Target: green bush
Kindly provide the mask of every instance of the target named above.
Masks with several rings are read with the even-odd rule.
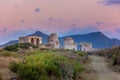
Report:
[[[38,48],[38,46],[28,43],[20,43],[15,45],[19,47],[17,48],[28,49],[29,47]]]
[[[22,79],[23,80],[48,80],[50,76],[54,75],[57,79],[60,79],[61,77],[65,79],[66,78],[68,77],[70,73],[74,76],[72,77],[74,77],[84,69],[82,65],[77,61],[76,60],[72,60],[64,56],[58,54],[52,53],[40,53],[42,54],[38,54],[30,55],[25,57],[25,61],[21,63],[15,63],[11,64],[10,70],[11,69],[13,71],[18,73]]]
[[[11,70],[12,71],[16,73],[17,73],[17,69],[19,68],[19,64],[14,62],[12,62],[9,67]]]
[[[7,46],[3,49],[5,50],[15,52],[19,50],[17,46],[15,45],[9,45],[11,46]]]
[[[4,80],[2,78],[2,73],[0,73],[0,80]]]
[[[71,51],[68,49],[64,49],[64,51]]]
[[[13,45],[7,46],[3,49],[5,50],[15,52],[19,50],[20,49],[29,49],[29,47],[38,48],[36,47],[39,47],[32,44],[28,43],[18,43]]]
[[[73,53],[76,53],[80,56],[85,56],[85,53],[84,53],[80,51],[76,51]]]

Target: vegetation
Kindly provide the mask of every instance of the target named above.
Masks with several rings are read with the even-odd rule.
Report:
[[[0,80],[4,80],[2,78],[2,73],[0,73]]]
[[[34,45],[29,43],[18,43],[13,45],[7,46],[3,49],[5,50],[15,52],[19,50],[20,49],[29,49],[29,47],[37,48],[38,47]]]
[[[13,52],[6,51],[2,51],[1,53],[0,51],[0,56],[3,57],[18,57],[17,53]]]
[[[27,56],[30,55],[36,54],[47,53],[54,53],[58,51],[54,50],[41,50],[37,49],[35,50],[30,50],[26,52]]]
[[[96,54],[98,54],[107,58],[108,59],[112,60],[114,66],[115,65],[120,65],[120,47],[114,47],[116,48],[106,49],[101,51]]]
[[[49,51],[44,51],[42,52],[36,51],[34,55],[32,51],[32,54],[25,57],[24,62],[16,63],[12,63],[10,67],[10,69],[14,72],[18,73],[22,79],[23,80],[49,80],[49,78],[53,76],[57,79],[63,79],[68,80],[66,79],[73,78],[75,80],[77,79],[79,73],[84,70],[84,68],[80,62],[76,60],[72,59],[69,58],[59,54],[55,54],[53,50],[52,52],[51,50]]]
[[[0,61],[0,69],[7,69],[8,73],[10,68],[11,72],[12,70],[11,74],[12,73],[14,72],[14,76],[18,77],[18,75],[21,80],[72,80],[70,79],[76,80],[80,77],[79,75],[84,69],[83,62],[88,59],[83,58],[87,55],[80,51],[68,50],[53,50],[43,49],[39,50],[34,48],[38,47],[28,43],[21,43],[19,44],[11,45],[4,48],[5,49],[0,50],[0,56],[2,61]],[[15,52],[19,50],[24,54],[21,55]],[[7,76],[10,80],[12,77],[13,76],[9,77],[7,75],[6,73],[6,75],[2,77],[5,78]],[[34,49],[29,50],[29,47],[33,47]],[[4,58],[5,56],[6,58],[6,59]],[[1,72],[4,73],[4,72],[5,71]],[[9,75],[11,75],[10,72]],[[21,49],[23,50],[22,52]],[[1,74],[0,76],[1,78]]]
[[[110,67],[114,70],[118,72],[119,71],[120,73],[120,47],[114,47],[110,49],[106,49],[101,51],[95,52],[97,54],[101,56],[106,57],[107,62],[108,62]]]
[[[76,53],[80,56],[85,56],[86,54],[80,51],[76,51],[73,53]]]

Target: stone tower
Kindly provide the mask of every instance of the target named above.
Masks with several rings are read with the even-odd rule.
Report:
[[[77,45],[71,37],[66,37],[64,40],[64,49],[77,50]]]
[[[49,44],[53,45],[55,49],[59,49],[60,47],[60,45],[58,37],[56,33],[51,33],[51,34],[48,39],[48,44]]]

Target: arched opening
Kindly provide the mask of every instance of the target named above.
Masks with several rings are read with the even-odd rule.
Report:
[[[39,45],[40,43],[40,41],[37,37],[36,44]]]
[[[34,38],[32,38],[31,41],[32,44],[34,44]]]

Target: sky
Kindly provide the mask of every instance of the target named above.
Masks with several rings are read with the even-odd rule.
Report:
[[[25,36],[25,35],[34,33],[36,31],[41,31],[47,34],[53,33],[57,33],[60,36],[74,34],[85,34],[91,32],[101,31],[102,32],[106,35],[111,38],[116,38],[120,39],[120,0],[0,0],[0,44],[3,44],[11,40],[15,40],[18,39],[19,36]]]

